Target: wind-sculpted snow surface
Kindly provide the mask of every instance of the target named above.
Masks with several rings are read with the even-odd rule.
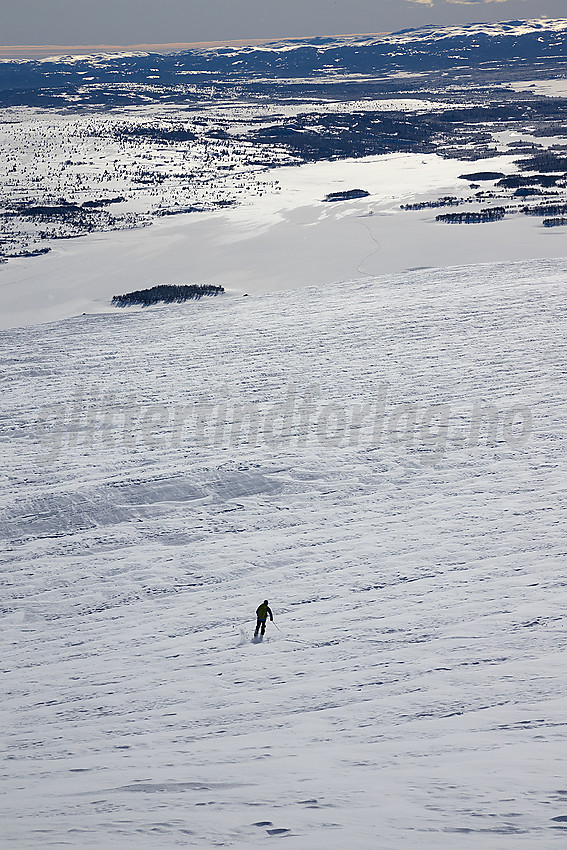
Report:
[[[565,260],[416,272],[340,285],[88,316],[0,335],[3,403],[0,424],[2,514],[2,726],[5,734],[3,841],[10,847],[257,847],[282,836],[289,848],[550,848],[563,846],[567,807],[565,780],[565,635],[566,327]],[[261,645],[250,643],[256,606],[267,596],[276,617]]]

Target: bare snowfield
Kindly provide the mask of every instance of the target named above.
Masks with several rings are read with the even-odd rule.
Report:
[[[564,661],[566,638],[564,616],[566,503],[565,260],[425,270],[366,280],[136,311],[123,310],[0,333],[4,404],[0,426],[3,549],[2,724],[5,734],[3,837],[7,847],[258,847],[277,837],[293,848],[551,848],[563,846],[567,816]],[[276,616],[262,645],[250,643],[255,607],[267,596]]]

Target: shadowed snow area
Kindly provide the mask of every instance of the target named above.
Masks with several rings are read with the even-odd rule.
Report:
[[[567,820],[565,652],[566,525],[566,260],[538,260],[414,272],[347,283],[82,317],[0,334],[3,403],[0,416],[2,613],[3,840],[7,846],[100,848],[259,847],[280,837],[288,848],[498,848],[562,847]],[[255,608],[266,597],[275,613],[262,644],[251,644]]]

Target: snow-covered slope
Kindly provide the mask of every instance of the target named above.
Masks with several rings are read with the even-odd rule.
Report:
[[[372,280],[244,298],[227,297],[167,308],[92,316],[0,334],[3,404],[0,425],[2,524],[2,725],[5,735],[3,839],[8,847],[259,847],[281,836],[290,848],[541,848],[562,847],[567,813],[565,765],[565,437],[565,260],[415,272]],[[262,646],[249,643],[255,607],[268,596],[277,618]]]

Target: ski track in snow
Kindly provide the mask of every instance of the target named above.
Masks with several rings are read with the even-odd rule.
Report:
[[[246,298],[227,297],[169,307],[84,317],[0,334],[3,406],[0,420],[2,567],[2,727],[5,731],[3,834],[7,847],[250,847],[283,837],[288,848],[548,848],[563,846],[567,821],[565,651],[566,311],[565,260],[426,271]],[[389,429],[379,445],[329,426],[326,438],[299,417],[281,439],[267,438],[270,411],[280,411],[290,387],[340,412],[375,400],[387,384]],[[529,408],[533,431],[522,445],[479,438],[477,445],[464,445],[459,435],[476,400],[498,409]],[[441,403],[450,405],[450,427],[443,451],[395,441],[394,416],[413,404],[420,422],[426,409]],[[239,419],[234,404],[257,411],[264,426],[257,439],[219,437],[219,427]],[[209,408],[200,432],[178,431],[172,414],[200,399]],[[267,595],[276,615],[262,644],[251,644],[255,607]],[[116,426],[127,410],[132,416],[127,429]]]

